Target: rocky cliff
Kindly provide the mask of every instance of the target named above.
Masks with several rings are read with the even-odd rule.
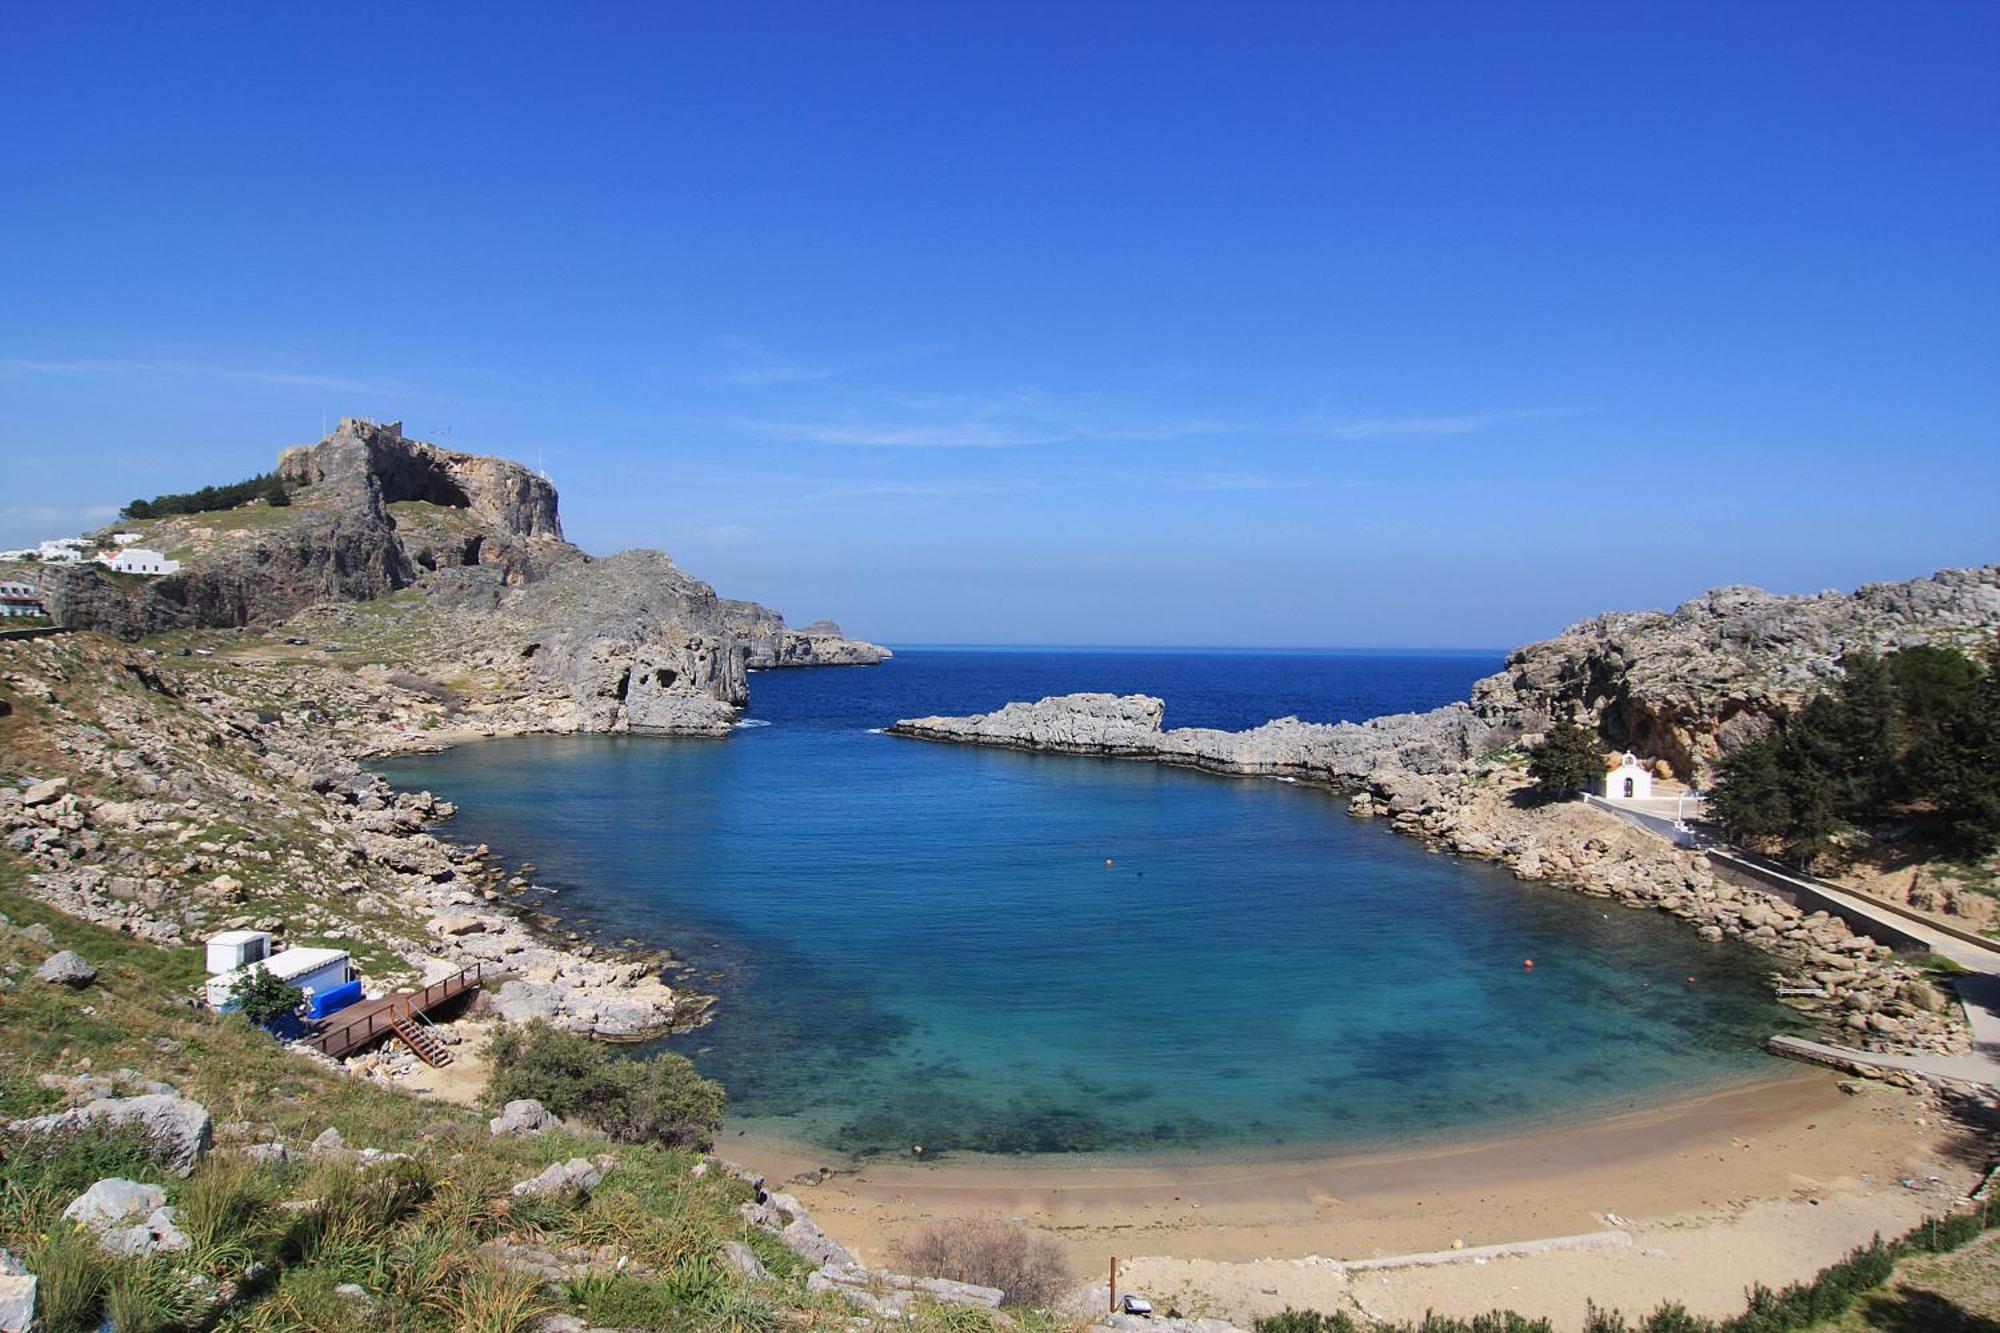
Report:
[[[21,566],[9,571],[39,586],[53,618],[64,628],[95,628],[129,638],[176,629],[270,625],[329,603],[367,602],[411,588],[423,593],[423,632],[450,660],[477,662],[542,694],[539,725],[562,730],[725,733],[748,696],[747,671],[754,667],[866,664],[887,659],[888,650],[844,637],[828,622],[793,632],[778,613],[754,603],[722,599],[658,551],[629,551],[598,561],[563,539],[554,485],[517,463],[445,449],[406,437],[400,424],[347,419],[325,440],[283,450],[276,469],[291,490],[292,504],[275,508],[259,501],[235,510],[124,523],[184,564],[180,574],[152,580],[112,575],[96,567]]]
[[[1702,779],[1719,756],[1740,741],[1763,733],[1777,714],[1820,689],[1839,674],[1844,655],[1859,649],[1883,652],[1916,644],[1946,644],[1975,652],[1992,643],[2000,624],[2000,565],[1940,571],[1927,579],[1866,585],[1854,592],[1782,597],[1739,585],[1714,589],[1669,612],[1612,613],[1581,622],[1556,637],[1510,653],[1504,671],[1475,685],[1471,707],[1493,725],[1532,734],[1565,717],[1598,724],[1610,743],[1667,761],[1683,779]]]
[[[285,449],[280,455],[277,470],[284,481],[296,488],[318,488],[339,494],[349,506],[380,510],[406,500],[466,511],[496,532],[520,538],[562,539],[556,490],[551,482],[513,461],[448,450],[404,436],[401,421],[382,425],[359,419],[343,419],[335,433],[316,444]]]
[[[1420,784],[1517,741],[1534,739],[1557,719],[1573,718],[1600,726],[1608,743],[1668,762],[1684,777],[1698,778],[1735,742],[1762,733],[1776,716],[1836,678],[1846,653],[1937,642],[1978,650],[2000,633],[2000,565],[1940,572],[1926,579],[1868,585],[1852,593],[1786,598],[1739,586],[1714,590],[1670,612],[1614,613],[1581,622],[1554,638],[1514,650],[1502,671],[1475,684],[1470,702],[1355,724],[1319,724],[1286,717],[1243,732],[1164,728],[1164,703],[1150,696],[1070,695],[1016,704],[985,715],[907,719],[889,729],[896,734],[1054,751],[1152,758],[1222,771],[1291,774],[1359,786]]]

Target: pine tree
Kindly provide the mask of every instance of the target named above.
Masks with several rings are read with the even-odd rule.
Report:
[[[1604,774],[1604,765],[1595,733],[1571,721],[1557,723],[1530,753],[1529,772],[1545,798],[1581,791]]]

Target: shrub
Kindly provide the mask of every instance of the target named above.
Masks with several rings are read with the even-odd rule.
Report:
[[[1327,1314],[1316,1311],[1300,1311],[1288,1307],[1280,1313],[1256,1319],[1253,1326],[1256,1333],[1360,1333],[1359,1327],[1344,1311]]]
[[[304,1003],[303,989],[286,982],[260,966],[232,992],[231,1001],[237,1011],[254,1024],[262,1026],[297,1012]]]
[[[535,1098],[556,1115],[575,1116],[623,1140],[700,1150],[708,1147],[720,1122],[724,1096],[721,1086],[700,1076],[685,1058],[669,1052],[634,1058],[617,1057],[600,1042],[535,1021],[523,1027],[503,1026],[489,1045],[488,1101],[496,1107],[517,1099]]]
[[[1005,1303],[1026,1306],[1051,1306],[1067,1289],[1073,1279],[1060,1249],[1050,1238],[1034,1236],[1023,1228],[992,1220],[954,1219],[929,1227],[904,1247],[903,1258],[915,1274],[997,1288],[1005,1293]],[[1304,1329],[1287,1333],[1309,1333]]]

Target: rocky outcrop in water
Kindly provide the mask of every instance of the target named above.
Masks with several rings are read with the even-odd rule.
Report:
[[[816,621],[798,630],[788,627],[779,613],[754,603],[726,600],[722,605],[729,630],[747,646],[746,666],[751,669],[846,665],[875,665],[892,657],[891,651],[881,646],[847,637],[837,624],[828,620]]]

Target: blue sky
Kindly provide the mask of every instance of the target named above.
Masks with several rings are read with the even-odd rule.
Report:
[[[1803,592],[2000,558],[2000,6],[1990,4],[626,5],[204,5],[0,7],[0,455],[0,545],[71,530],[128,498],[251,474],[341,414],[404,419],[415,436],[544,465],[560,485],[567,531],[591,551],[658,545],[723,591],[890,641],[1463,646],[1509,645],[1602,609],[1668,605],[1718,582]]]

